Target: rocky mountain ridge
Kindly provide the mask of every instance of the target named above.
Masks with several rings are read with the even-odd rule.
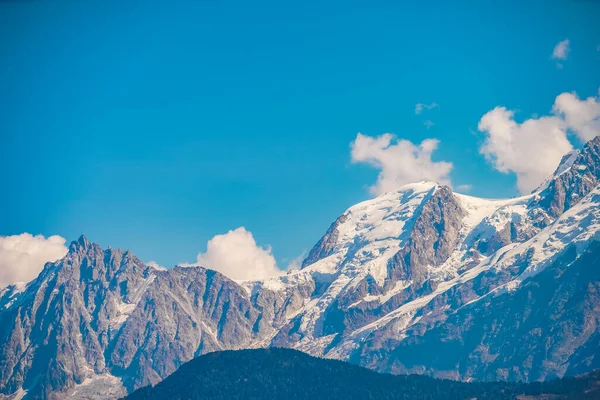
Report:
[[[300,270],[278,278],[239,282],[202,267],[177,267],[162,272],[146,265],[128,251],[101,248],[82,237],[71,244],[66,258],[46,265],[39,277],[25,286],[0,289],[0,398],[81,398],[114,397],[161,380],[194,357],[211,351],[272,346],[293,348],[318,356],[347,360],[382,372],[415,373],[466,380],[543,380],[600,368],[600,248],[598,244],[600,227],[600,138],[596,137],[580,151],[565,156],[555,173],[530,195],[504,200],[487,200],[454,193],[447,187],[431,182],[414,183],[351,207],[337,219],[305,259]]]

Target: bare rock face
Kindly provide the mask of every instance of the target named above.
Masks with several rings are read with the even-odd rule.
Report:
[[[547,186],[540,194],[538,198],[534,199],[534,204],[539,205],[548,211],[549,216],[557,217],[569,209],[576,204],[588,193],[598,185],[600,178],[600,136],[598,136],[588,142],[581,151],[565,156],[554,175],[554,179],[550,180]]]
[[[68,254],[62,261],[47,264],[41,274],[0,313],[0,380],[4,393],[11,393],[22,387],[27,387],[33,396],[45,397],[49,394],[82,382],[90,375],[104,373],[107,367],[104,352],[108,344],[118,331],[120,322],[127,315],[127,306],[131,307],[150,276],[150,269],[128,252],[110,249],[104,251],[82,237],[77,241],[72,243]]]
[[[312,249],[302,263],[302,268],[314,263],[332,254],[338,241],[338,226],[342,224],[348,220],[348,214],[343,214],[332,224],[326,233]]]
[[[510,379],[531,381],[587,372],[600,366],[600,142],[596,137],[578,152],[567,155],[555,173],[533,194],[512,199],[488,200],[452,193],[450,188],[428,181],[411,184],[351,207],[336,220],[303,262],[303,268],[280,277],[238,283],[216,272],[199,267],[181,268],[159,271],[146,265],[128,251],[101,248],[82,237],[70,245],[69,253],[60,261],[47,264],[38,278],[26,285],[0,289],[0,398],[116,398],[126,392],[164,379],[186,361],[210,351],[274,346],[291,347],[318,356],[351,361],[376,370],[395,373],[417,373],[454,379]]]
[[[417,218],[406,245],[398,252],[394,256],[388,263],[388,273],[392,282],[399,280],[411,280],[420,286],[427,278],[428,266],[437,266],[446,261],[455,248],[464,213],[460,205],[449,188],[444,186],[437,190],[423,207],[420,214]]]
[[[219,273],[201,268],[184,268],[178,267],[170,270],[158,272],[125,325],[119,332],[109,349],[109,360],[113,372],[125,377],[124,382],[128,390],[156,383],[174,371],[183,363],[202,353],[224,349],[240,348],[248,346],[258,333],[254,329],[259,317],[259,312],[251,304],[248,295],[243,288]]]

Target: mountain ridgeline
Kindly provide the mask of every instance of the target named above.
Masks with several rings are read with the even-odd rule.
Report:
[[[530,195],[501,200],[487,200],[455,193],[448,187],[427,181],[408,185],[351,207],[338,217],[303,262],[301,269],[283,276],[254,281],[234,281],[217,272],[200,267],[177,267],[163,271],[144,264],[128,250],[104,249],[82,237],[70,245],[68,254],[61,260],[46,264],[39,276],[25,287],[10,286],[0,290],[0,398],[117,398],[144,386],[157,384],[193,358],[213,351],[275,347],[291,348],[320,357],[348,361],[379,372],[423,375],[467,381],[542,381],[590,372],[600,367],[600,137],[564,157],[554,174]]]

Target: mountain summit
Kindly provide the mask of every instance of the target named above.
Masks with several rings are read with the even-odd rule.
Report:
[[[504,200],[489,200],[453,193],[449,187],[430,182],[414,183],[351,207],[335,221],[302,263],[302,269],[283,276],[256,281],[236,282],[216,272],[200,267],[177,267],[163,272],[146,265],[128,251],[104,249],[82,237],[70,245],[68,254],[61,260],[47,264],[39,276],[24,288],[13,286],[0,290],[0,398],[116,397],[140,387],[157,383],[195,356],[218,350],[276,346],[293,348],[313,355],[349,361],[381,372],[416,373],[462,380],[514,380],[535,381],[582,373],[600,367],[600,233],[600,138],[594,138],[580,151],[567,155],[554,174],[530,195]]]

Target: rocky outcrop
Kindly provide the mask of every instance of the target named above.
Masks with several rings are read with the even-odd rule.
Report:
[[[259,311],[252,305],[247,294],[242,287],[217,272],[195,267],[191,268],[178,267],[164,272],[157,272],[153,281],[107,351],[112,373],[124,377],[124,384],[129,390],[156,383],[177,369],[182,363],[190,360],[200,354],[217,350],[247,347],[261,332]]]
[[[600,180],[600,135],[586,143],[581,151],[573,154],[565,156],[551,180],[547,183],[547,187],[542,190],[540,194],[533,199],[532,205],[538,205],[547,211],[550,216],[557,217],[575,205],[593,189],[597,186]]]
[[[325,234],[311,250],[308,255],[303,261],[301,267],[303,268],[320,260],[330,255],[334,252],[336,244],[338,243],[338,227],[348,220],[349,215],[345,213],[338,218],[329,228]]]
[[[392,257],[388,264],[388,274],[392,282],[400,280],[410,281],[419,286],[428,278],[427,274],[430,266],[438,266],[447,260],[457,245],[459,232],[462,222],[465,213],[449,188],[444,185],[436,191],[423,207],[416,221],[405,246]]]

